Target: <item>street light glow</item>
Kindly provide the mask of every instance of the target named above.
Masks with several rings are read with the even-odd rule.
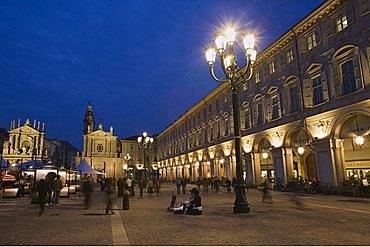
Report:
[[[357,136],[355,139],[355,143],[360,146],[364,144],[364,137],[362,136]]]
[[[246,51],[249,50],[253,50],[254,48],[255,43],[255,39],[253,34],[246,34],[243,39],[243,42],[244,48]]]
[[[214,48],[212,47],[208,48],[206,48],[206,53],[205,51],[206,59],[209,65],[213,65],[215,63],[216,57],[216,52]]]
[[[226,41],[229,45],[233,45],[235,41],[236,36],[236,32],[235,32],[234,28],[227,28],[224,33],[226,40]]]
[[[221,52],[221,54],[226,51],[226,41],[225,37],[221,34],[220,33],[216,33],[215,36],[215,41],[216,47],[220,54]]]

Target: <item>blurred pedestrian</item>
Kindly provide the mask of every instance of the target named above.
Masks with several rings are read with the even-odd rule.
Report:
[[[123,177],[123,187],[124,185],[123,192],[123,210],[128,210],[129,208],[129,198],[131,194],[129,184],[128,186],[127,180],[129,180],[125,177],[124,179]]]
[[[227,192],[231,192],[231,182],[229,178],[226,179],[226,184]]]
[[[216,192],[219,192],[219,185],[220,181],[216,175],[215,179],[214,184]]]
[[[115,212],[113,210],[113,198],[114,192],[113,188],[112,181],[111,179],[107,180],[106,181],[105,191],[106,193],[106,205],[105,214],[115,214]]]
[[[122,178],[119,178],[118,181],[118,197],[123,197],[124,187],[124,182]]]
[[[85,209],[89,209],[91,205],[92,201],[92,190],[93,192],[92,182],[89,177],[83,182],[82,187],[82,191],[84,198],[84,205]]]
[[[269,179],[265,178],[263,184],[263,193],[262,200],[263,202],[272,203],[272,196],[268,189],[268,180]]]
[[[152,180],[150,179],[149,178],[147,185],[147,190],[148,196],[151,196],[153,194],[154,190],[154,185]]]
[[[44,212],[44,211],[46,200],[47,195],[50,187],[45,179],[40,179],[40,180],[37,187],[38,196],[40,208],[39,211],[39,216],[41,216]]]
[[[176,183],[177,195],[181,194],[180,193],[181,185],[181,180],[178,178],[176,178]]]
[[[187,183],[185,178],[184,177],[181,181],[181,185],[183,193],[184,194],[185,194],[186,188]]]
[[[128,178],[127,182],[130,188],[131,196],[134,197],[135,195],[135,180],[130,178]],[[131,185],[130,183],[131,181]]]
[[[144,189],[145,191],[146,186],[146,182],[144,178],[141,178],[140,182],[139,183],[140,197],[142,197],[143,193]]]
[[[52,201],[53,205],[60,205],[59,202],[60,194],[61,190],[63,187],[63,183],[60,175],[57,175],[56,179],[52,181],[52,183],[53,197]]]

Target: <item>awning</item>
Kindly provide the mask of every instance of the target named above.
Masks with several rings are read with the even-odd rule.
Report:
[[[103,174],[99,172],[94,169],[87,163],[85,159],[83,159],[81,163],[75,168],[83,174]]]

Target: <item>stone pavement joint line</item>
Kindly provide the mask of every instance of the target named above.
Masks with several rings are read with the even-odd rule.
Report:
[[[336,209],[344,210],[348,211],[361,213],[370,214],[370,211],[366,211],[353,209],[343,208],[336,207],[323,205],[315,204],[313,204],[307,203],[307,205],[319,207],[325,208]]]
[[[118,246],[125,245],[130,245],[129,240],[127,236],[125,228],[124,229],[123,224],[119,212],[115,214],[112,214],[111,217],[111,224],[113,240],[113,245],[120,245]],[[113,208],[116,211],[118,211],[118,208],[116,203],[114,201]]]

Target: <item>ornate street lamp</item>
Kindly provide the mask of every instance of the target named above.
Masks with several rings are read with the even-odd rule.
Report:
[[[146,162],[146,155],[147,149],[149,149],[153,143],[154,139],[154,138],[148,136],[147,133],[148,132],[143,132],[142,136],[139,136],[137,139],[139,148],[142,149],[143,149],[144,160],[143,164],[144,164],[143,170],[144,168],[144,175],[146,178],[146,171],[147,167]]]
[[[241,150],[240,118],[238,92],[238,85],[241,83],[246,83],[252,76],[253,70],[251,65],[255,62],[256,57],[255,42],[255,37],[251,34],[243,34],[243,42],[247,63],[239,69],[236,63],[236,57],[234,52],[234,48],[236,33],[233,28],[228,28],[222,33],[215,33],[215,39],[216,47],[212,46],[206,48],[205,53],[211,76],[215,80],[221,83],[227,83],[230,87],[232,91],[232,95],[234,127],[234,136],[236,160],[236,183],[235,188],[236,194],[233,211],[235,213],[249,213],[250,211],[249,205],[245,193],[245,187],[243,179],[242,157]],[[216,53],[218,52],[222,69],[226,79],[220,78],[222,79],[217,78],[214,72],[214,66],[216,59]]]
[[[130,155],[131,154],[125,154],[127,155],[123,155],[125,156],[123,157],[126,163],[126,166],[124,166],[125,174],[126,177],[128,173],[129,163],[132,158]]]

